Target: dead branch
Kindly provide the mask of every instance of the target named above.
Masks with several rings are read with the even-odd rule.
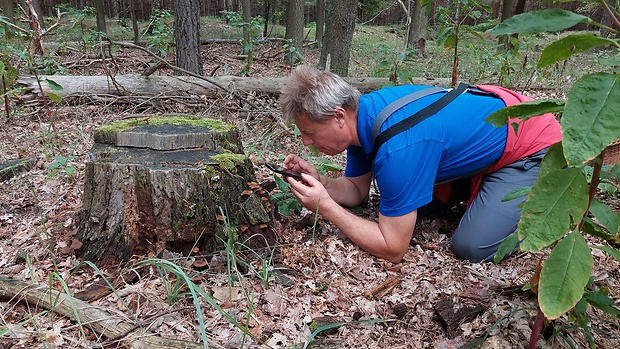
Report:
[[[0,299],[22,302],[30,305],[44,308],[75,321],[84,324],[105,338],[117,340],[123,347],[134,349],[182,349],[203,348],[199,343],[161,337],[144,328],[123,320],[108,312],[71,296],[52,289],[48,286],[36,285],[13,279],[0,276]]]
[[[386,295],[395,287],[402,281],[402,276],[397,275],[388,279],[381,284],[366,293],[367,297],[372,298],[376,298],[378,299],[383,297]]]

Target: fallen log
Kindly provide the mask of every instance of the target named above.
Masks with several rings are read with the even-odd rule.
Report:
[[[135,349],[196,349],[203,348],[202,344],[181,340],[161,337],[143,328],[123,320],[108,312],[64,293],[52,289],[47,285],[36,285],[13,279],[0,276],[0,299],[8,299],[27,303],[31,306],[41,307],[52,311],[57,314],[67,317],[73,321],[78,321],[97,333],[108,339],[113,339],[126,348]]]
[[[141,96],[168,95],[177,95],[181,91],[196,95],[211,95],[217,92],[221,92],[223,87],[230,92],[239,91],[253,91],[270,94],[278,94],[288,77],[248,77],[228,76],[208,77],[200,78],[188,76],[145,76],[137,74],[129,74],[127,75],[119,75],[112,78],[108,76],[63,76],[59,75],[47,76],[38,76],[44,93],[53,93],[64,98],[72,96],[88,95],[117,96],[137,95]],[[364,77],[347,77],[347,81],[363,93],[369,92],[380,88],[388,83],[388,78]],[[34,76],[22,76],[17,79],[18,86],[27,89],[23,96],[40,94],[39,86]],[[413,81],[414,84],[437,86],[449,86],[449,79],[431,79],[418,78]],[[49,80],[61,86],[63,90],[53,90],[45,80]]]

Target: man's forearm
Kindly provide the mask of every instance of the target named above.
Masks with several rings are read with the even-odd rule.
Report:
[[[363,203],[368,198],[368,189],[364,193],[364,188],[359,188],[352,180],[346,177],[330,178],[324,175],[320,175],[320,181],[326,189],[331,197],[339,204],[348,207],[354,207]]]
[[[339,205],[334,201],[321,203],[319,207],[319,213],[325,218],[334,224],[355,244],[367,252],[377,257],[385,259],[394,262],[399,262],[406,252],[411,235],[406,233],[409,237],[404,236],[404,240],[394,239],[394,235],[382,232],[380,224],[357,216]]]

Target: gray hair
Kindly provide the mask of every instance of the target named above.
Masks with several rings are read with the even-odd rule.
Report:
[[[286,85],[282,88],[279,102],[281,109],[284,122],[288,124],[296,118],[304,114],[312,121],[323,122],[329,119],[333,116],[336,109],[340,107],[357,112],[359,100],[360,92],[339,76],[333,73],[319,70],[313,67],[306,65],[301,65],[294,69]]]

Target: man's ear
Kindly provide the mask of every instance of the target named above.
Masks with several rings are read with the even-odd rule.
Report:
[[[338,107],[335,111],[334,115],[335,119],[341,127],[342,126],[343,126],[345,122],[347,110],[342,107]]]

